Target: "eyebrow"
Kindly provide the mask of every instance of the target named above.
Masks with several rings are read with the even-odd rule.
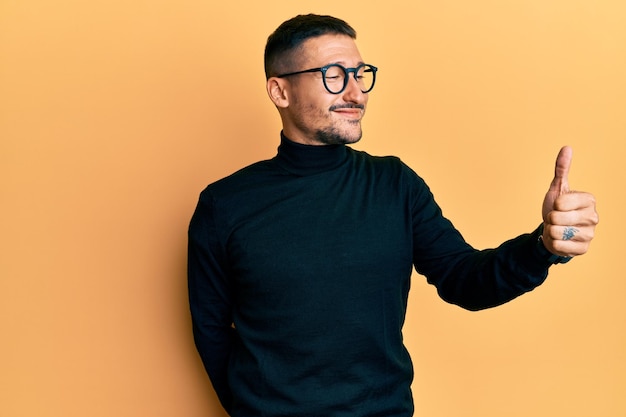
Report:
[[[334,61],[336,62],[331,62],[325,65],[332,65],[334,64],[341,65],[347,68],[346,66],[346,62],[344,61]],[[365,64],[365,62],[361,61],[359,61],[355,66],[355,68],[361,65]]]

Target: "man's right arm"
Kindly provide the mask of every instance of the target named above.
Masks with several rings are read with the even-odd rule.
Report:
[[[189,299],[195,344],[218,397],[225,410],[229,413],[232,405],[232,394],[227,382],[227,368],[230,354],[237,332],[232,326],[232,316],[231,291],[224,247],[220,242],[214,219],[213,206],[210,196],[205,193],[200,199],[190,223],[188,238],[188,279]]]

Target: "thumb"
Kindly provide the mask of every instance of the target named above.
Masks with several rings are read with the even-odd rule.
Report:
[[[555,165],[555,174],[549,189],[550,191],[559,195],[569,192],[568,176],[573,154],[572,148],[568,146],[561,147],[561,149],[557,157]]]

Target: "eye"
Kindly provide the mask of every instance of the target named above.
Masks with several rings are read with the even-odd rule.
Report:
[[[345,77],[344,72],[341,67],[334,65],[328,67],[325,73],[325,77],[327,82],[339,82],[343,81],[344,75]]]

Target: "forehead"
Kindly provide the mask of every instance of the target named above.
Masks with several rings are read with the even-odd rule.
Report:
[[[307,39],[302,45],[301,50],[304,65],[321,66],[331,63],[339,63],[348,66],[355,66],[363,62],[354,39],[346,35],[329,34]]]

